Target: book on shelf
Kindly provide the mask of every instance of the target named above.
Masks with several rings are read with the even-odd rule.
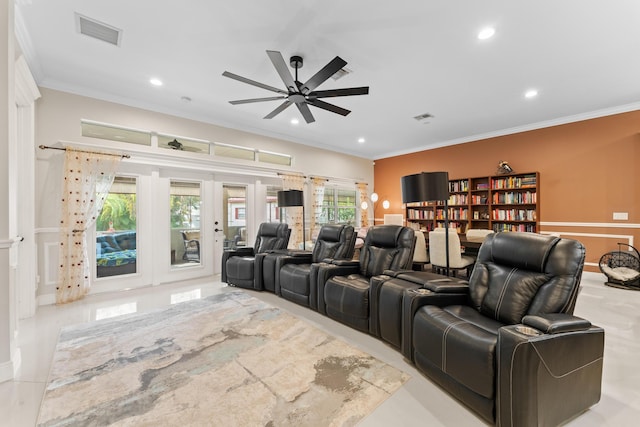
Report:
[[[499,192],[492,194],[492,204],[533,204],[537,203],[537,197],[536,192],[527,191],[525,192]]]
[[[492,178],[492,189],[503,189],[518,188],[535,187],[537,184],[536,174],[527,174],[527,175],[503,177],[497,178]]]

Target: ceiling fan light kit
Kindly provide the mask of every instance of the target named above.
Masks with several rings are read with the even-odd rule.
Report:
[[[310,110],[309,105],[344,116],[349,114],[350,110],[322,101],[320,98],[361,95],[369,94],[369,87],[360,87],[314,91],[315,89],[343,68],[348,63],[338,56],[337,56],[303,84],[298,79],[298,71],[303,65],[303,60],[301,56],[292,56],[289,63],[291,67],[295,69],[295,78],[291,74],[287,67],[281,52],[266,50],[267,54],[287,89],[284,90],[243,77],[227,71],[223,72],[223,76],[280,94],[279,96],[229,101],[232,105],[279,100],[284,102],[264,117],[266,119],[271,119],[293,104],[295,104],[307,123],[313,123],[315,119]]]

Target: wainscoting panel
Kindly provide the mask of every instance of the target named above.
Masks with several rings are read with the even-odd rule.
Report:
[[[585,271],[599,272],[599,259],[606,253],[613,250],[618,250],[618,243],[635,246],[634,242],[640,237],[640,224],[624,223],[589,223],[567,222],[540,222],[541,234],[545,234],[574,239],[580,241],[585,245],[586,251]],[[626,246],[621,246],[622,250],[631,250]]]

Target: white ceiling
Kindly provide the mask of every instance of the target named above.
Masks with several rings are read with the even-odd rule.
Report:
[[[16,0],[16,33],[38,85],[71,92],[374,159],[640,108],[640,0],[548,0],[526,1],[500,0],[402,0],[386,1],[354,0],[184,0],[177,2],[150,0]],[[325,99],[353,112],[346,117],[311,107],[317,122],[307,125],[293,106],[271,120],[263,119],[280,101],[231,106],[227,101],[270,96],[275,93],[221,76],[225,70],[284,90],[284,85],[264,51],[279,50],[288,64],[290,55],[302,55],[305,63],[298,76],[305,81],[337,55],[346,60],[353,73],[339,80],[328,79],[318,90],[369,85],[370,95]],[[123,30],[119,48],[76,32],[75,12]],[[479,41],[476,34],[486,26],[494,26],[497,34],[489,40]],[[524,99],[524,91],[534,87],[540,92],[536,99]],[[412,117],[425,113],[435,116],[426,124]],[[148,82],[151,77],[163,79],[163,87],[152,87]],[[289,124],[293,117],[299,118],[299,125]],[[367,138],[364,144],[357,143],[359,137]]]

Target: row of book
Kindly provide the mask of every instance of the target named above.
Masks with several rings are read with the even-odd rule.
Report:
[[[498,193],[494,193],[492,197],[492,204],[533,204],[537,203],[537,193],[528,191],[526,192],[514,192]]]
[[[432,210],[426,210],[408,209],[407,211],[407,215],[409,219],[434,220],[434,211]]]
[[[537,183],[535,174],[530,174],[532,175],[514,176],[507,177],[501,178],[494,178],[491,180],[491,184],[492,189],[517,188],[535,187]]]
[[[536,226],[532,224],[507,224],[501,223],[503,224],[494,224],[492,229],[496,232],[506,231],[509,232],[536,232]]]
[[[536,221],[536,211],[531,209],[493,209],[492,214],[493,220],[508,221]]]
[[[448,220],[468,220],[468,209],[464,208],[448,208]],[[440,220],[444,220],[444,209],[436,209],[436,219]]]
[[[434,231],[434,223],[416,223],[408,222],[407,226],[417,231]],[[453,221],[448,224],[450,229],[456,229],[458,233],[466,233],[467,224]],[[437,228],[444,228],[444,222],[437,222]]]
[[[449,204],[452,205],[464,205],[468,204],[468,195],[466,194],[451,194],[449,200]]]
[[[481,204],[487,204],[487,196],[483,195],[471,195],[471,203],[476,205]]]
[[[467,192],[469,189],[469,184],[468,180],[460,180],[458,181],[451,181],[449,182],[449,186],[450,192]]]

